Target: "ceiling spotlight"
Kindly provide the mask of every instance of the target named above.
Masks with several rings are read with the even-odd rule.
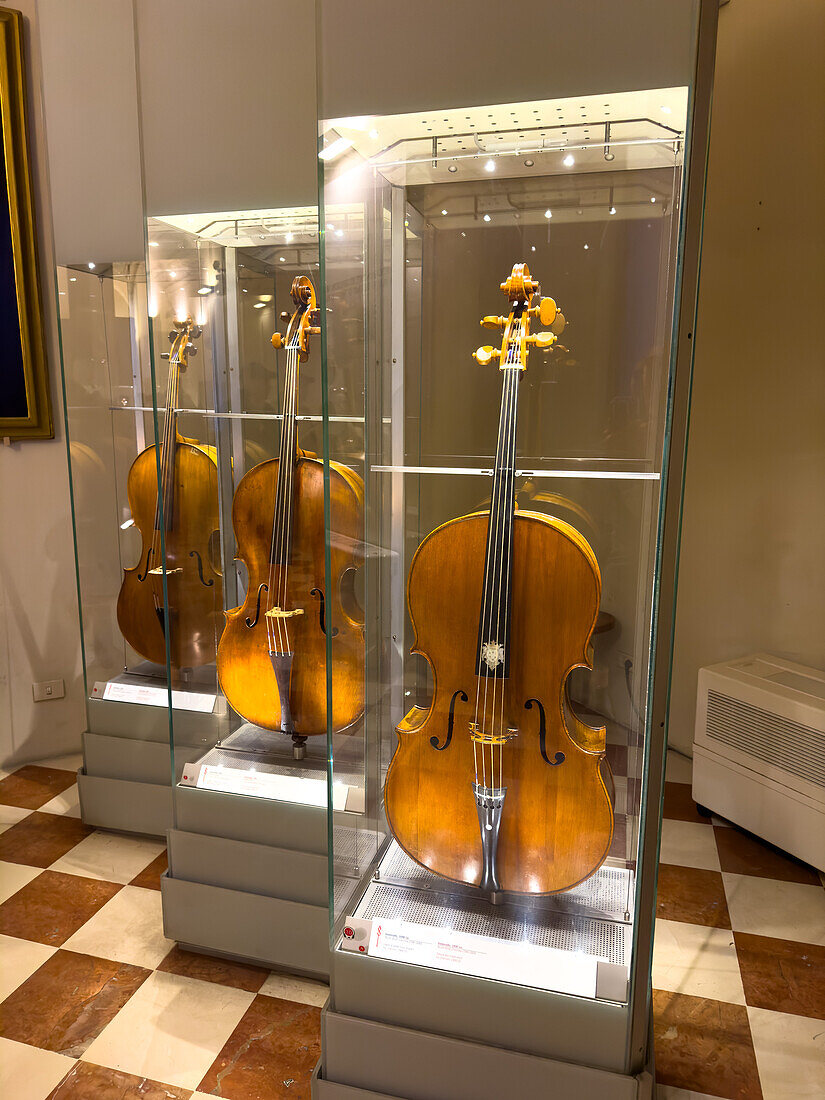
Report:
[[[289,244],[290,243],[291,243],[293,239],[293,235],[290,231],[285,234],[285,243]]]
[[[536,246],[532,245],[534,246],[531,246],[531,251],[534,252],[536,251]]]
[[[534,165],[534,160],[527,158],[529,159],[525,159],[523,163],[525,167],[533,167]]]
[[[442,216],[446,216],[448,213],[447,209],[445,208],[441,210],[441,214]]]
[[[261,309],[265,308],[265,303],[261,302],[258,302],[253,304],[253,308],[257,309]]]
[[[72,282],[76,282],[78,278],[74,277],[70,277],[69,281]]]
[[[204,296],[210,294],[213,288],[208,286],[202,286],[197,290],[198,295]]]
[[[584,250],[589,250],[589,244],[584,244]]]
[[[159,247],[159,242],[155,241],[150,241],[149,243],[150,247]]]
[[[616,207],[612,205],[609,210],[609,214],[611,215],[615,215],[617,211],[616,212]]]
[[[650,202],[655,204],[656,200],[656,198],[655,196],[651,196],[650,198]]]
[[[94,270],[96,266],[96,264],[95,263],[90,261],[87,265],[89,270]]]
[[[177,272],[175,271],[170,270],[169,272],[169,276],[173,279],[177,278]]]
[[[279,262],[283,263],[286,262],[284,256],[279,256]]]
[[[330,231],[332,231],[335,229],[335,225],[332,223],[326,223],[326,229]]]
[[[452,164],[448,166],[448,171],[451,173],[455,173],[459,170],[455,164]]]
[[[573,166],[575,163],[575,159],[572,154],[568,153],[563,159],[563,165],[568,168]]]
[[[491,221],[491,217],[489,214],[485,213],[483,216],[483,220],[488,223]]]
[[[377,129],[371,129],[368,136],[373,140],[377,140],[379,136]]]
[[[552,212],[550,208],[546,209],[544,213],[544,217],[548,220],[552,218]]]
[[[246,288],[242,288],[242,292],[244,293],[248,293],[248,289]]]
[[[493,159],[488,159],[484,166],[486,172],[490,173],[494,172],[496,167],[495,163]]]

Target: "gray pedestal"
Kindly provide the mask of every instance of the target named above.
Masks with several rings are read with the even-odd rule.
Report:
[[[188,948],[289,971],[327,978],[329,971],[329,937],[326,809],[178,785],[176,792],[176,826],[168,832],[169,870],[161,883],[165,935]]]
[[[562,1100],[652,1100],[654,1093],[652,1072],[630,1076],[424,1031],[415,1031],[340,1014],[326,1007],[322,1016],[322,1059],[312,1074],[312,1100],[499,1100],[503,1097],[551,1097]],[[588,1034],[591,1046],[599,1041],[592,1031]]]

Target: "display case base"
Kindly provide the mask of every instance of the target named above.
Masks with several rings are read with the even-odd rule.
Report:
[[[654,1094],[653,1075],[649,1069],[632,1076],[471,1042],[444,1035],[415,1031],[340,1014],[327,1007],[322,1011],[322,1058],[312,1075],[311,1094],[313,1100],[498,1100],[507,1096],[531,1097],[550,1096],[557,1100],[652,1100]]]
[[[84,766],[78,773],[78,788],[82,821],[89,825],[121,832],[163,836],[173,824],[170,753],[168,743],[129,737],[118,734],[107,735],[89,730],[82,735]]]
[[[327,978],[329,973],[329,937],[326,808],[283,802],[179,785],[176,791],[176,825],[168,835],[169,871],[161,881],[164,929],[167,938],[205,952],[292,972]]]

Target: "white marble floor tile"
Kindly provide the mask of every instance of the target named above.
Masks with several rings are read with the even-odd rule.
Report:
[[[277,973],[273,973],[268,976],[259,992],[265,995],[319,1007],[324,1005],[329,995],[329,986],[321,982]]]
[[[34,811],[30,809],[12,806],[0,805],[0,832],[4,831],[24,818]]]
[[[730,930],[660,919],[656,921],[653,962],[653,987],[682,994],[739,1004],[746,1003],[733,936]]]
[[[692,760],[672,750],[668,750],[666,757],[666,780],[670,782],[691,783],[692,779]]]
[[[819,886],[802,884],[722,872],[732,927],[737,931],[780,938],[825,946],[825,891]]]
[[[0,935],[0,1002],[6,998],[35,972],[57,949],[43,944],[4,935]]]
[[[75,772],[83,766],[83,754],[80,752],[50,757],[41,760],[31,761],[33,765]]]
[[[825,1023],[816,1019],[756,1008],[748,1007],[748,1014],[764,1100],[822,1100],[825,1095]]]
[[[75,1059],[4,1038],[0,1038],[0,1095],[9,1100],[44,1100],[75,1064]]]
[[[254,994],[233,988],[167,973],[155,972],[140,987],[81,1057],[85,1060],[125,1072],[194,1090],[254,999]]]
[[[88,836],[77,844],[73,849],[50,866],[50,870],[97,879],[127,884],[165,850],[164,842],[98,831]]]
[[[154,969],[171,950],[173,943],[162,935],[161,892],[137,887],[125,886],[62,945],[67,949]]]
[[[40,808],[41,812],[70,817],[80,818],[79,794],[77,784],[58,795]]]
[[[660,862],[702,869],[719,870],[720,865],[713,827],[709,824],[702,824],[669,819],[663,819],[662,826]]]
[[[36,868],[9,862],[0,862],[0,903],[5,901],[35,878],[42,872],[42,868]]]

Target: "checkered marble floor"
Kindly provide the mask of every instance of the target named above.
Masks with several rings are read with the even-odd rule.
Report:
[[[80,822],[74,772],[80,760],[64,758],[18,769],[0,779],[0,1091],[4,1100],[198,1100],[211,1095],[233,1100],[308,1099],[309,1075],[318,1057],[320,1008],[327,995],[326,986],[186,952],[163,937],[159,885],[166,862],[163,843],[94,830]],[[690,796],[689,762],[671,754],[668,770],[653,977],[658,1094],[661,1100],[697,1100],[714,1097],[742,1100],[811,1100],[825,1097],[825,894],[819,874],[723,822],[699,817]]]

